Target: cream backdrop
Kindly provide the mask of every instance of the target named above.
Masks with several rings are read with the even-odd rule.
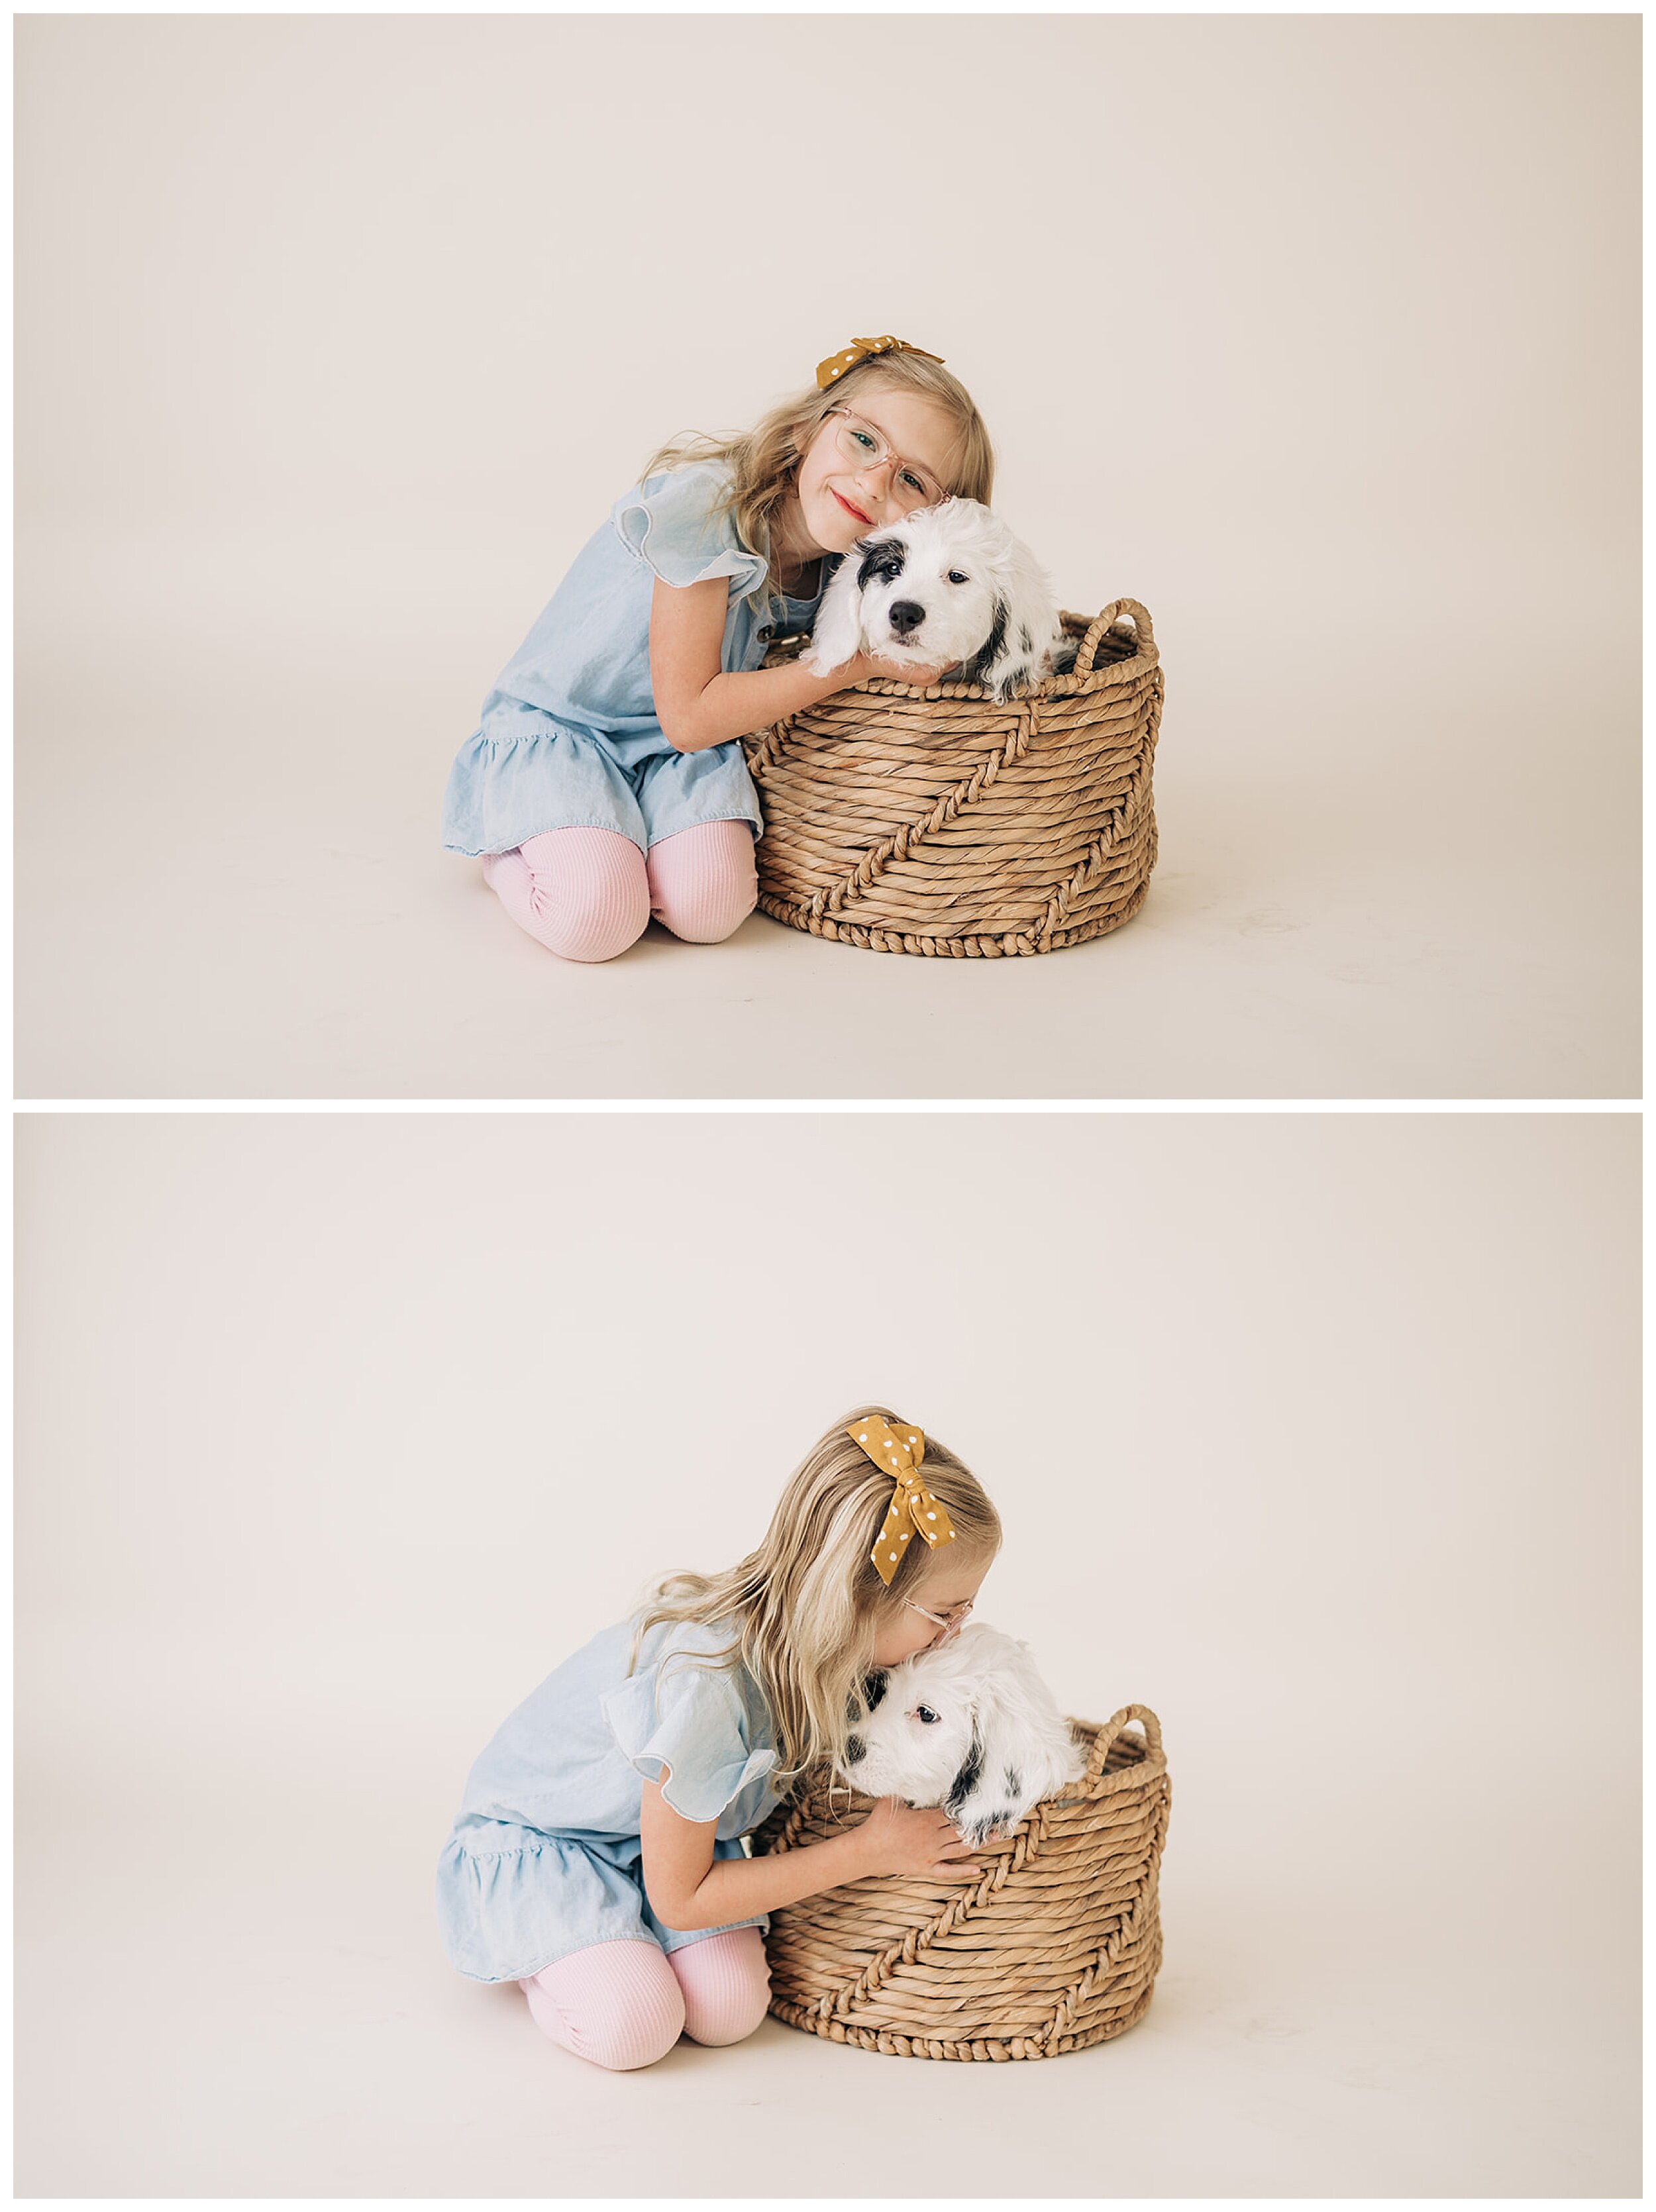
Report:
[[[27,1097],[846,1097],[868,1087],[847,1034],[900,1035],[890,1096],[1619,1097],[1636,1096],[1640,33],[1636,15],[25,15],[17,34],[18,1087]],[[1114,939],[1041,961],[956,964],[866,957],[753,920],[722,949],[647,942],[600,972],[562,968],[506,921],[472,866],[437,849],[443,779],[495,674],[651,449],[678,428],[743,426],[852,335],[888,331],[945,355],[976,394],[1001,451],[997,503],[1081,611],[1127,593],[1154,616],[1169,684],[1158,775],[1163,857],[1143,916]]]
[[[1638,2193],[1637,1120],[1635,1116],[26,1116],[19,1127],[19,2193],[47,2196],[1614,2196]],[[900,2065],[767,2025],[740,2051],[681,2049],[643,2076],[605,2076],[541,2043],[515,1994],[460,1979],[437,1945],[431,1875],[470,1761],[510,1706],[656,1571],[731,1561],[760,1534],[784,1477],[821,1429],[865,1395],[882,1395],[965,1455],[1002,1506],[1008,1536],[981,1609],[1032,1642],[1066,1708],[1099,1718],[1133,1699],[1161,1715],[1175,1791],[1164,1882],[1166,1966],[1148,2020],[1120,2041],[1040,2066]]]

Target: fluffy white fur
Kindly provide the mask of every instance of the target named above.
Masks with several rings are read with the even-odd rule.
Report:
[[[868,1796],[896,1796],[917,1807],[942,1807],[969,1841],[980,1844],[995,1830],[1010,1833],[1035,1804],[1083,1774],[1085,1757],[1035,1668],[1027,1645],[984,1624],[973,1623],[948,1642],[868,1678],[853,1725],[842,1778]]]
[[[978,682],[999,699],[1048,673],[1064,640],[1052,585],[1027,548],[985,506],[970,499],[951,498],[868,533],[845,553],[826,590],[803,665],[817,674],[828,674],[863,649],[913,667],[959,667],[964,679]]]

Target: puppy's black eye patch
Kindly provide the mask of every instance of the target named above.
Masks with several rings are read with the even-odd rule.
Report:
[[[864,556],[859,568],[857,580],[859,589],[864,588],[875,576],[886,580],[894,580],[903,574],[908,547],[900,542],[885,542],[871,547]]]
[[[863,1700],[867,1710],[871,1712],[877,1709],[885,1696],[887,1686],[887,1675],[884,1670],[874,1670],[865,1678],[862,1687]]]

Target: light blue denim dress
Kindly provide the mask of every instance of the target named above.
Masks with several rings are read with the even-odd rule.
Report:
[[[724,1929],[675,1931],[654,1917],[642,1888],[641,1827],[642,1778],[661,1782],[671,1808],[693,1822],[716,1822],[715,1858],[743,1856],[741,1842],[777,1802],[769,1781],[776,1757],[768,1707],[750,1673],[694,1662],[730,1641],[728,1632],[695,1624],[661,1623],[645,1637],[635,1674],[625,1674],[634,1622],[606,1629],[551,1675],[505,1722],[473,1766],[454,1828],[439,1859],[436,1896],[445,1949],[460,1972],[484,1983],[526,1978],[569,1954],[608,1941],[653,1941],[667,1953]],[[769,1927],[768,1915],[725,1925]]]
[[[624,494],[584,549],[484,702],[479,727],[460,749],[448,778],[441,834],[444,849],[469,857],[511,850],[539,834],[579,825],[606,828],[631,838],[642,849],[687,829],[727,818],[747,821],[757,836],[764,826],[757,793],[737,740],[685,755],[671,746],[654,713],[648,650],[654,579],[681,587],[710,578],[729,579],[721,666],[726,673],[756,670],[774,639],[808,630],[836,559],[825,556],[817,596],[793,600],[766,590],[767,561],[740,543],[732,517],[712,511],[729,480],[725,464],[702,461],[652,476]]]

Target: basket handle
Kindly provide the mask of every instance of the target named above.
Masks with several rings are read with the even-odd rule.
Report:
[[[1093,673],[1093,658],[1099,643],[1117,617],[1124,615],[1132,619],[1140,651],[1154,643],[1151,617],[1141,604],[1130,599],[1121,599],[1104,609],[1089,625],[1077,653],[1073,672],[1079,674]]]
[[[1092,1782],[1103,1776],[1109,1751],[1130,1723],[1136,1720],[1142,1723],[1148,1752],[1152,1755],[1162,1751],[1162,1738],[1159,1718],[1150,1709],[1134,1703],[1120,1709],[1098,1733],[1088,1759],[1085,1778]]]

